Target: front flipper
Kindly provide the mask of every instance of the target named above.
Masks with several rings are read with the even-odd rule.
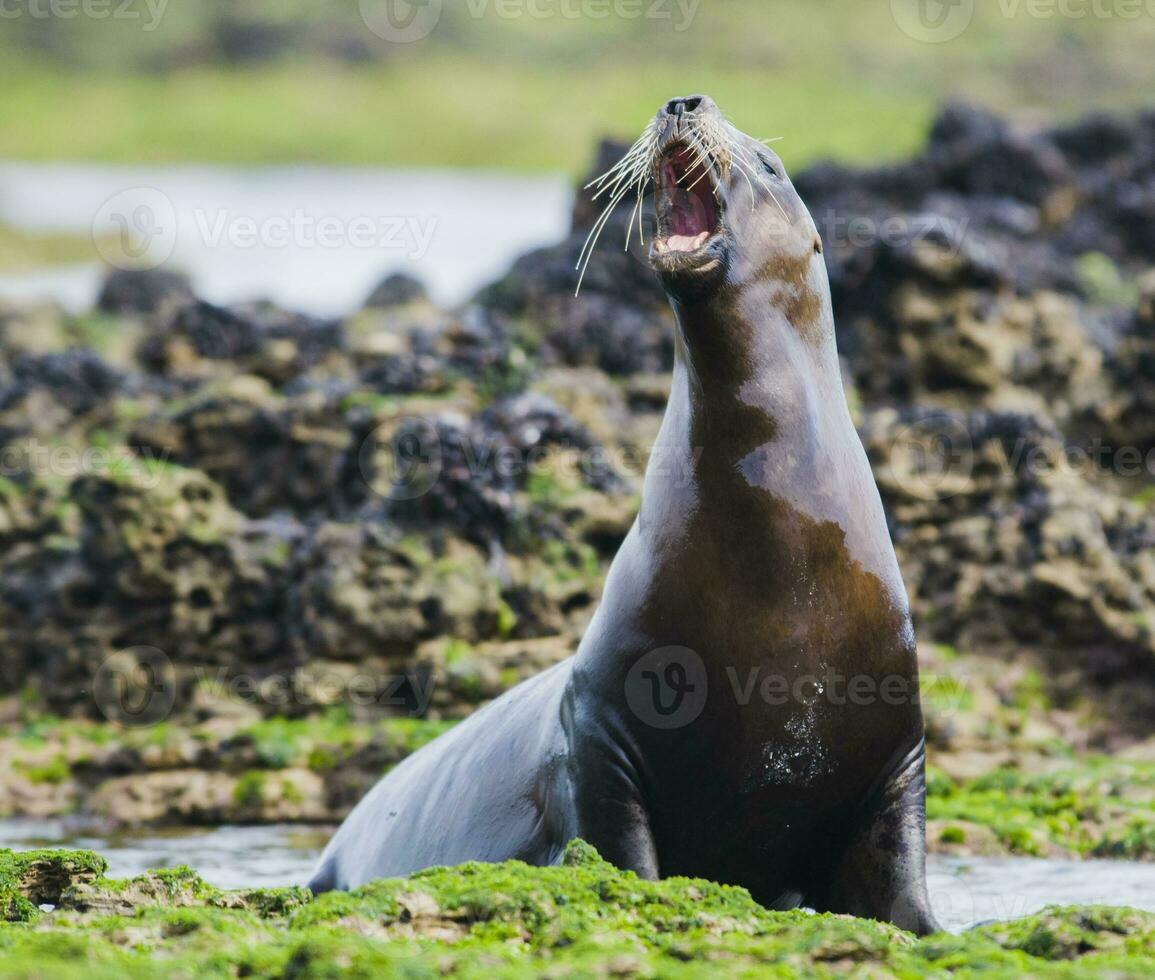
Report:
[[[643,808],[637,803],[605,798],[590,801],[579,807],[580,836],[594,847],[604,859],[620,869],[634,872],[641,878],[654,881],[659,878],[658,859],[647,816]]]
[[[925,873],[925,775],[924,746],[920,743],[885,786],[865,826],[855,838],[842,858],[828,892],[815,906],[818,910],[850,914],[889,922],[921,936],[941,931],[930,906]]]
[[[579,739],[571,774],[573,790],[573,807],[576,817],[574,833],[596,848],[602,858],[621,869],[635,872],[642,879],[657,880],[659,876],[658,856],[649,818],[628,754],[615,743],[604,738],[592,738],[587,735]]]

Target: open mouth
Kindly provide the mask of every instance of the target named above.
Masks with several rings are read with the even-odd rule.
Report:
[[[658,230],[653,249],[655,265],[684,267],[690,263],[686,261],[707,252],[711,243],[719,237],[722,226],[722,208],[717,190],[717,167],[711,158],[702,156],[684,144],[675,144],[664,152],[658,164],[656,201]]]

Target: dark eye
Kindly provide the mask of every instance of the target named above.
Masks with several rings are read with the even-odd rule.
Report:
[[[761,161],[766,171],[775,178],[781,178],[778,169],[766,158],[762,156]]]

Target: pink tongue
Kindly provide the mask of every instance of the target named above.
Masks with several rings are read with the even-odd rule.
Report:
[[[668,238],[667,245],[670,251],[681,251],[685,252],[696,251],[705,241],[708,237],[708,233],[704,232],[696,236],[678,235],[672,235]]]

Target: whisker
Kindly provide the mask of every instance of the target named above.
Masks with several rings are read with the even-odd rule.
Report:
[[[597,200],[606,195],[612,197],[622,190],[634,186],[640,182],[648,181],[650,165],[648,160],[639,160],[630,170],[622,173],[614,182],[594,195],[593,200]]]
[[[696,165],[702,167],[703,173],[690,186],[689,190],[695,188],[704,178],[710,174],[712,163],[709,152],[702,139],[692,127],[687,134],[694,144],[691,148],[696,154]],[[716,184],[713,188],[714,196],[719,197],[719,189]]]
[[[634,169],[619,176],[612,185],[609,185],[591,198],[594,202],[606,195],[612,197],[623,188],[632,186],[638,177],[640,170]]]
[[[631,213],[630,222],[626,234],[626,250],[628,251],[630,238],[635,220],[637,220],[639,232],[639,245],[644,248],[644,220],[642,214],[642,209],[645,190],[649,183],[648,179],[641,177],[638,183],[636,193],[637,198],[635,206]]]
[[[609,181],[618,179],[624,172],[633,170],[638,163],[651,157],[657,139],[656,124],[651,122],[632,146],[628,149],[623,158],[606,172],[585,185],[586,190],[596,187],[603,188]]]
[[[733,161],[737,168],[738,172],[746,182],[750,191],[751,199],[751,214],[755,213],[757,202],[757,196],[749,175],[749,165],[735,153],[732,157]]]
[[[623,200],[628,192],[628,188],[616,193],[593,225],[580,254],[578,262],[580,266],[583,259],[587,258],[587,251],[592,253],[591,242],[595,244],[597,238],[619,203]]]
[[[631,191],[636,193],[637,201],[631,213],[627,228],[625,246],[628,250],[634,222],[638,221],[640,241],[644,247],[644,223],[641,218],[641,209],[646,188],[652,179],[650,173],[658,142],[658,123],[652,119],[635,142],[615,165],[585,186],[586,190],[597,188],[592,200],[608,198],[607,204],[595,222],[580,252],[576,268],[580,270],[575,296],[579,293],[598,243],[614,212]]]
[[[633,161],[654,135],[651,130],[647,130],[629,147],[621,159],[607,171],[586,185],[587,188],[596,184],[604,183],[606,179]]]
[[[575,293],[575,297],[579,294],[585,275],[601,234],[617,207],[628,194],[631,187],[627,187],[615,195],[605,209],[592,229],[579,256],[578,265],[581,270]]]
[[[691,132],[687,135],[695,142],[693,148],[696,153],[695,165],[701,167],[703,172],[690,186],[691,191],[700,181],[710,173],[711,167],[711,160],[707,149],[696,132]]]
[[[644,200],[650,185],[658,181],[655,164],[659,148],[659,123],[653,119],[618,162],[585,186],[585,190],[593,190],[592,201],[606,201],[579,252],[576,268],[579,272],[575,296],[579,294],[600,239],[620,205],[633,193],[635,197],[626,226],[624,248],[629,250],[635,223],[638,227],[638,244],[645,246]],[[767,180],[760,157],[750,146],[750,139],[725,120],[708,120],[691,117],[685,120],[679,141],[689,156],[689,167],[679,166],[681,186],[692,192],[705,179],[720,170],[723,176],[733,167],[742,178],[750,191],[752,212],[756,209],[758,200],[755,183],[765,191],[788,222],[790,217]],[[723,201],[722,180],[713,180],[712,192],[719,201]],[[782,138],[778,137],[756,141],[768,145]]]
[[[691,184],[687,190],[693,190],[704,179],[710,175],[711,171],[711,166],[706,163],[702,163],[703,173]],[[716,185],[712,188],[717,195],[718,189]]]
[[[645,181],[644,177],[640,177],[636,185],[630,185],[636,196],[636,201],[630,213],[630,218],[626,229],[624,250],[628,251],[633,228],[635,221],[638,221],[639,227],[639,239],[641,242],[642,236],[642,223],[640,219],[644,191]]]
[[[612,212],[628,192],[630,185],[627,186],[615,191],[611,196],[609,201],[594,224],[579,257],[579,263],[584,256],[587,248],[602,224],[607,221]]]
[[[607,172],[586,185],[586,189],[596,186],[600,187],[620,175],[633,169],[650,151],[652,147],[652,141],[638,142],[617,164]]]
[[[595,182],[587,186],[586,190],[594,186],[599,186],[599,190],[594,196],[595,200],[607,192],[610,188],[620,186],[623,180],[632,180],[639,170],[646,167],[647,156],[640,154],[635,159],[625,160],[614,170],[608,173],[601,179],[604,183]],[[652,148],[647,152],[652,153]]]

